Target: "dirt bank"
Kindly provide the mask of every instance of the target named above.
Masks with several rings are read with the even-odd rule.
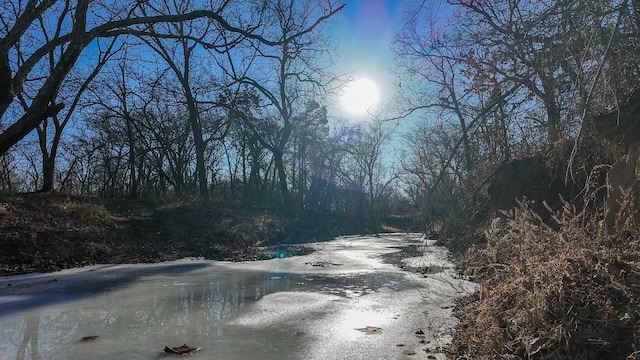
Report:
[[[165,261],[188,257],[200,257],[216,260],[252,260],[275,256],[264,246],[286,243],[296,244],[312,241],[327,240],[345,231],[347,225],[339,219],[311,214],[291,216],[263,209],[246,209],[215,202],[190,201],[158,205],[135,201],[122,202],[106,205],[98,198],[51,194],[0,195],[0,275],[50,271],[98,263],[129,263]],[[300,246],[279,246],[277,252],[287,255],[308,250]]]

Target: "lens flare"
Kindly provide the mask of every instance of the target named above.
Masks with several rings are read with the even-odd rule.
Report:
[[[379,92],[375,83],[368,79],[364,78],[358,79],[348,83],[343,87],[341,95],[341,103],[346,110],[352,114],[361,115],[367,114],[379,100]]]

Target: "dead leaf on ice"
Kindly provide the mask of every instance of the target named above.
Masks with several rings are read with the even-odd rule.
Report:
[[[164,351],[165,352],[184,356],[191,355],[196,352],[200,350],[202,348],[194,348],[186,345],[186,344],[182,344],[184,345],[177,347],[173,347],[165,346]]]

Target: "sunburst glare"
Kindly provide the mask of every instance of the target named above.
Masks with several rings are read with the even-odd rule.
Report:
[[[371,111],[374,105],[378,104],[379,98],[379,92],[376,84],[370,80],[365,78],[361,78],[348,83],[342,88],[341,97],[341,102],[344,108],[350,113],[358,115],[363,115]]]

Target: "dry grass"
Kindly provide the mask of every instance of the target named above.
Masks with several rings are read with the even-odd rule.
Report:
[[[627,208],[622,228],[613,236],[603,227],[601,217],[584,212],[578,215],[568,203],[553,218],[553,224],[546,224],[522,202],[519,207],[494,220],[486,232],[487,244],[483,247],[470,249],[463,261],[464,272],[481,282],[480,292],[460,303],[456,311],[461,323],[453,344],[453,355],[459,358],[488,359],[532,358],[539,359],[622,359],[640,349],[640,266],[638,226],[633,221],[635,209]]]
[[[25,194],[18,196],[0,196],[0,274],[8,274],[35,271],[50,271],[68,267],[79,266],[106,260],[112,251],[107,244],[115,227],[113,220],[100,201],[90,197],[44,194]]]

